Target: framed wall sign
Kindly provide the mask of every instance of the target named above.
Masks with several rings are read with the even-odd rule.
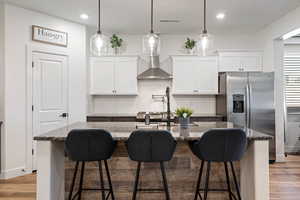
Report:
[[[60,46],[67,47],[68,43],[68,33],[55,30],[39,26],[33,25],[32,28],[32,40],[35,41],[50,44]]]

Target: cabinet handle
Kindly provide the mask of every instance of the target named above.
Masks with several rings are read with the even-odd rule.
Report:
[[[199,92],[199,90],[194,90],[194,92]]]

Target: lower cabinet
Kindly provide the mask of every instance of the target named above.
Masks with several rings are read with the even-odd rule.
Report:
[[[90,58],[90,94],[93,95],[138,95],[137,78],[138,57],[134,56],[125,57],[125,56],[116,57],[112,56],[110,57],[94,57]]]
[[[210,57],[188,56],[172,56],[173,68],[173,95],[213,95],[218,94],[218,72],[217,57]]]

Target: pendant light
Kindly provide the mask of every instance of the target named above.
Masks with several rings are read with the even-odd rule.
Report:
[[[151,28],[150,33],[143,37],[143,53],[147,55],[153,56],[157,56],[159,55],[160,47],[160,39],[158,35],[154,33],[153,26],[153,0],[151,0]]]
[[[207,4],[207,0],[204,0],[204,28],[201,35],[200,36],[200,40],[198,42],[198,50],[200,50],[201,51],[203,56],[206,56],[208,49],[211,48],[212,44],[212,36],[208,34],[206,23],[206,16]]]
[[[102,35],[101,28],[101,0],[99,0],[98,3],[98,28],[97,33],[90,38],[90,50],[92,55],[95,56],[99,56],[104,55],[107,53],[108,47],[108,37],[103,34]]]

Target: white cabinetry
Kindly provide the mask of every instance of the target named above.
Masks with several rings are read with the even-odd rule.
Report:
[[[172,56],[173,66],[173,95],[211,95],[218,94],[218,74],[217,57],[208,57],[186,56]]]
[[[244,72],[242,71],[249,72],[257,72],[262,71],[263,63],[263,56],[262,52],[250,51],[249,52],[245,51],[236,51],[224,52],[220,51],[219,54],[219,71],[222,72],[237,72],[235,71]]]
[[[138,57],[132,57],[94,57],[90,58],[90,94],[93,95],[138,95],[137,82],[137,67]]]

